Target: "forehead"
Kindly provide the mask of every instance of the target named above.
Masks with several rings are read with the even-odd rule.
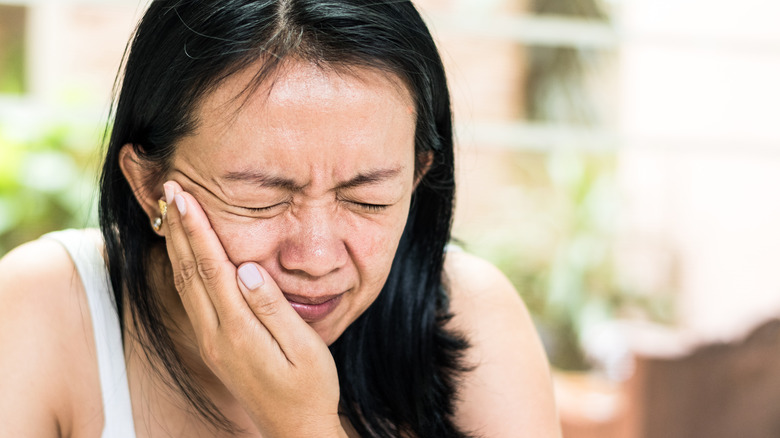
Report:
[[[368,67],[317,65],[308,62],[293,59],[284,61],[258,83],[257,75],[262,67],[262,60],[224,80],[214,91],[206,95],[196,110],[200,126],[213,127],[220,124],[230,125],[242,114],[266,115],[265,120],[273,117],[279,111],[307,107],[310,112],[325,113],[356,106],[367,106],[386,112],[394,107],[403,108],[406,114],[411,115],[415,113],[414,101],[405,83],[397,76],[386,71]]]
[[[272,74],[254,87],[257,69],[251,67],[230,77],[204,98],[197,111],[197,127],[194,134],[182,140],[177,156],[199,166],[232,170],[242,162],[247,167],[277,168],[294,160],[306,159],[311,163],[328,164],[338,156],[357,165],[374,156],[372,165],[377,165],[377,157],[385,157],[389,160],[405,160],[414,153],[414,131],[416,118],[413,100],[405,84],[395,75],[376,69],[356,67],[332,69],[305,62],[287,61]]]

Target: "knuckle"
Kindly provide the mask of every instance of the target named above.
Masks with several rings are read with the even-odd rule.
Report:
[[[220,356],[218,347],[219,343],[210,338],[203,338],[199,344],[199,352],[201,357],[204,361],[210,368],[214,368],[219,364]]]
[[[198,271],[198,267],[194,261],[189,259],[183,259],[178,262],[178,268],[174,275],[174,282],[176,287],[180,292],[191,285]]]
[[[181,224],[180,224],[183,231],[186,236],[191,236],[191,238],[198,239],[201,233],[199,229],[193,224],[188,221],[182,220]]]
[[[281,308],[280,300],[265,296],[260,296],[253,302],[251,306],[254,313],[258,316],[270,317],[278,314]]]
[[[178,221],[170,217],[169,216],[167,220],[166,221],[171,232],[176,231],[178,231],[181,227],[181,223]]]
[[[221,263],[216,260],[208,258],[204,258],[199,260],[197,264],[197,269],[199,274],[203,280],[209,283],[213,283],[220,278],[222,267]]]

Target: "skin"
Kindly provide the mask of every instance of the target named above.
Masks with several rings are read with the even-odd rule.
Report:
[[[241,102],[234,100],[251,76],[241,74],[208,98],[199,112],[202,123],[195,135],[181,140],[168,177],[200,205],[232,264],[237,265],[251,261],[263,266],[284,293],[298,301],[342,294],[337,309],[325,319],[309,323],[327,344],[332,343],[374,300],[385,281],[408,213],[414,182],[414,118],[410,96],[400,84],[390,82],[377,72],[365,72],[359,80],[350,75],[342,76],[305,64],[285,68],[271,90],[261,89],[235,117],[233,113]],[[142,173],[144,169],[136,169],[128,147],[126,173]],[[157,195],[144,201],[156,210]]]
[[[405,221],[415,184],[414,130],[415,118],[411,97],[401,82],[390,75],[367,69],[336,72],[292,61],[279,72],[273,87],[261,87],[242,107],[236,97],[246,84],[250,73],[233,76],[202,102],[196,133],[180,140],[165,187],[145,188],[146,170],[129,145],[123,149],[119,163],[151,221],[159,215],[157,200],[165,196],[170,206],[160,234],[166,238],[166,252],[155,253],[157,288],[170,315],[173,339],[181,355],[217,406],[249,436],[349,436],[355,432],[337,416],[339,392],[335,366],[327,348],[375,299],[386,279]],[[31,436],[99,436],[102,427],[100,397],[89,318],[80,282],[65,282],[74,271],[63,250],[53,243],[41,241],[19,248],[0,262],[0,304],[0,318],[0,349],[0,386],[15,385],[17,397],[0,394],[0,423]],[[559,436],[547,362],[525,307],[508,281],[491,265],[466,254],[450,253],[444,263],[455,316],[450,324],[472,340],[466,360],[475,367],[462,381],[456,419],[460,426],[487,436]],[[128,336],[126,355],[137,436],[214,436],[214,432],[180,409],[181,401],[150,369],[138,345]],[[291,303],[335,297],[339,302],[326,317],[307,321],[298,314]],[[261,285],[241,274],[255,269],[263,278]],[[67,386],[77,374],[85,384]],[[44,250],[50,262],[43,266],[38,259]],[[34,336],[40,348],[31,349],[28,336]],[[57,327],[82,327],[61,333]],[[35,367],[25,367],[33,356]]]

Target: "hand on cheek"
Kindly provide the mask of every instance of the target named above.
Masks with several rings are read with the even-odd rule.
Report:
[[[285,436],[343,436],[338,415],[339,389],[336,368],[328,348],[317,334],[292,308],[268,273],[256,263],[247,262],[238,267],[231,263],[198,202],[175,182],[167,182],[164,187],[168,205],[166,239],[168,254],[172,264],[175,284],[193,326],[203,360],[244,406],[257,425],[264,437]]]

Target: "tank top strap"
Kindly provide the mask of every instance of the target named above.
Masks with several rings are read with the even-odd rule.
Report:
[[[104,425],[102,438],[135,438],[135,433],[122,339],[116,305],[100,245],[99,234],[94,230],[79,230],[71,229],[45,234],[43,238],[52,239],[61,243],[70,255],[78,272],[85,290],[92,322],[104,411]]]

